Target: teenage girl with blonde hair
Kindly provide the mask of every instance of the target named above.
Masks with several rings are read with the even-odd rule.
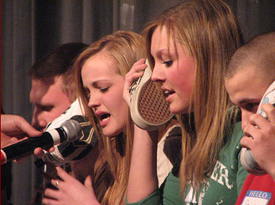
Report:
[[[77,89],[77,93],[84,108],[85,113],[91,122],[96,122],[99,126],[98,132],[100,133],[99,142],[99,154],[91,169],[83,185],[76,179],[66,173],[61,168],[57,167],[57,172],[61,179],[57,185],[56,180],[52,180],[52,184],[58,188],[58,190],[46,189],[45,194],[48,198],[43,198],[43,204],[59,203],[68,204],[125,204],[125,199],[130,163],[133,135],[133,123],[130,118],[129,109],[123,98],[124,77],[134,63],[145,55],[145,51],[141,36],[133,32],[127,31],[118,31],[99,40],[91,45],[76,59],[75,64]],[[88,167],[89,161],[89,156],[86,160]],[[76,165],[72,168],[82,169]]]
[[[148,58],[153,69],[152,80],[160,83],[170,107],[170,111],[177,115],[182,125],[182,152],[178,163],[174,167],[159,191],[156,178],[156,138],[153,132],[149,133],[136,127],[128,188],[127,203],[148,204],[234,204],[241,189],[243,183],[248,173],[242,168],[239,158],[241,147],[239,142],[243,134],[239,122],[230,126],[231,120],[228,113],[230,103],[224,85],[224,76],[227,64],[235,50],[243,43],[243,37],[239,26],[233,13],[225,3],[219,0],[191,0],[178,5],[165,11],[145,28],[144,33]],[[142,75],[141,70],[145,69],[144,59],[140,59],[126,76],[124,98],[130,105],[130,99],[127,93],[133,80]]]

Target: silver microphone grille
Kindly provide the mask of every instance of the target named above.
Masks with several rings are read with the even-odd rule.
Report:
[[[66,121],[61,125],[65,131],[67,135],[66,141],[74,141],[80,138],[81,136],[81,127],[80,123],[75,120],[73,120],[71,119]]]

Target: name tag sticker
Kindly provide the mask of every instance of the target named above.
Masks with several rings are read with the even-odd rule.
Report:
[[[242,205],[267,205],[271,197],[271,193],[267,192],[260,191],[254,190],[248,190],[242,203]]]

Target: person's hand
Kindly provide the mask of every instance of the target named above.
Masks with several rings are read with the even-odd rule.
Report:
[[[48,204],[55,205],[59,205],[63,204],[70,205],[82,205],[89,204],[96,205],[101,204],[97,201],[92,185],[92,180],[91,176],[88,176],[85,180],[84,185],[81,183],[76,179],[70,175],[60,167],[56,167],[57,173],[57,175],[62,179],[53,179],[51,180],[51,184],[55,186],[58,190],[47,188],[44,193],[46,197],[42,199],[42,203],[46,205]]]
[[[34,153],[33,153],[35,157],[39,158],[43,158],[44,154],[45,156],[45,151],[49,152],[53,152],[55,149],[55,147],[52,147],[47,150],[44,151],[42,148],[38,147],[34,150]]]
[[[43,133],[37,130],[29,123],[22,117],[17,115],[2,114],[1,117],[1,148],[3,148],[9,146],[18,142],[26,139],[30,137],[34,137],[41,136],[42,134]],[[42,158],[44,155],[44,151],[40,148],[36,148],[34,151],[34,155],[39,158]],[[15,161],[20,164],[23,163],[28,156],[20,159],[16,159]],[[51,152],[54,151],[54,147],[53,147],[47,150]]]
[[[148,66],[145,63],[145,59],[142,58],[133,65],[130,71],[126,74],[125,79],[124,86],[123,97],[129,107],[130,105],[130,95],[129,91],[131,86],[135,79],[139,78],[139,77],[143,76],[143,72],[142,71]]]
[[[26,139],[30,137],[40,136],[42,133],[38,131],[27,122],[23,117],[16,115],[11,115],[3,114],[5,115],[1,115],[1,148],[17,143],[19,141]]]
[[[259,114],[255,114],[250,117],[250,124],[245,128],[244,133],[245,136],[241,139],[241,145],[250,149],[255,159],[261,168],[271,175],[275,180],[275,151],[274,153],[275,147],[275,109],[270,103],[266,103],[262,105],[263,111],[267,114],[268,120],[263,117],[263,116]]]

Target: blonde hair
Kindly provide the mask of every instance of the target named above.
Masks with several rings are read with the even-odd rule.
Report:
[[[121,133],[114,138],[104,137],[101,133],[100,143],[101,141],[100,150],[101,148],[100,158],[95,165],[100,165],[95,172],[95,184],[99,184],[99,186],[103,183],[101,188],[97,187],[96,195],[101,204],[125,204],[126,189],[127,187],[131,154],[133,139],[133,123],[130,117],[129,110],[128,112],[128,119],[126,127],[126,133]],[[141,58],[145,56],[145,49],[140,35],[130,31],[119,31],[105,37],[89,46],[79,57],[76,61],[75,66],[76,73],[77,91],[78,96],[84,107],[85,112],[91,121],[96,120],[93,112],[88,106],[87,96],[82,84],[81,73],[82,67],[87,59],[103,50],[107,52],[109,56],[114,62],[114,68],[118,73],[124,77],[130,70],[133,64]],[[110,174],[101,176],[105,172]],[[106,183],[103,184],[104,179]]]
[[[151,40],[153,33],[157,27],[161,28],[166,27],[169,40],[170,36],[175,42],[179,42],[188,50],[190,55],[195,59],[196,75],[190,102],[190,107],[189,114],[183,114],[178,117],[182,125],[182,157],[179,174],[181,185],[182,196],[186,188],[186,185],[190,183],[194,186],[195,190],[199,190],[201,186],[213,169],[224,141],[223,137],[226,121],[226,113],[229,106],[229,102],[224,85],[223,77],[225,73],[226,67],[233,53],[243,42],[243,37],[240,28],[234,15],[228,6],[223,2],[219,0],[195,0],[185,2],[169,9],[164,12],[155,20],[146,27],[143,33],[145,37],[147,53],[150,63],[154,67],[154,60],[150,53]]]

